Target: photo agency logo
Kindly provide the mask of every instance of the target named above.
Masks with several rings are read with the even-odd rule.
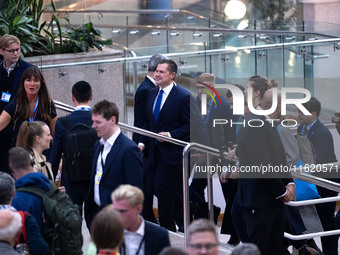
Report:
[[[245,100],[243,92],[237,86],[230,84],[216,84],[214,88],[204,83],[200,83],[207,88],[199,88],[207,93],[201,95],[201,115],[207,115],[207,95],[211,97],[214,102],[215,106],[218,106],[214,96],[208,89],[210,89],[216,96],[219,100],[222,107],[222,102],[219,95],[216,90],[221,88],[230,90],[233,97],[233,115],[244,115],[245,109]],[[281,88],[281,115],[287,115],[287,105],[294,105],[305,115],[312,115],[302,104],[308,102],[311,97],[311,93],[307,89],[301,88]],[[267,116],[275,112],[278,106],[278,89],[273,87],[272,100],[272,104],[271,108],[266,110],[256,109],[253,105],[252,95],[253,93],[253,87],[248,87],[248,97],[247,99],[249,111],[254,114],[262,116],[267,115]],[[213,119],[213,128],[217,125],[228,125],[231,127],[236,125],[240,125],[254,127],[262,127],[265,123],[260,119],[253,119],[248,121],[244,120],[241,122],[233,122],[233,120],[223,119]],[[296,127],[299,123],[294,119],[287,119],[283,120],[277,119],[268,120],[273,127],[276,123],[289,128]],[[286,98],[289,93],[301,94],[305,96],[302,98]]]

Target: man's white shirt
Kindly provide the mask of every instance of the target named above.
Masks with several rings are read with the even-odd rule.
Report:
[[[104,166],[105,164],[106,158],[110,151],[114,143],[121,132],[120,128],[118,128],[118,129],[106,142],[102,137],[100,140],[100,144],[105,146],[104,147],[103,152],[99,154],[97,161],[96,171],[94,189],[94,199],[95,203],[99,206],[101,206],[101,204],[99,192],[100,181],[101,181],[103,171],[102,166],[102,158],[103,160]]]
[[[143,239],[145,232],[145,224],[144,220],[140,215],[141,220],[141,224],[137,230],[136,232],[131,232],[125,229],[124,232],[124,240],[125,246],[124,244],[125,250],[125,255],[136,255],[139,247],[141,245],[141,247],[138,253],[138,255],[144,255],[145,253],[145,240],[143,241]],[[141,242],[143,242],[142,245],[141,244]]]

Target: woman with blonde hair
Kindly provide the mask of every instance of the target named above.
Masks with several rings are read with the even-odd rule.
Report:
[[[34,164],[33,168],[35,172],[41,172],[49,178],[47,179],[53,180],[53,175],[51,165],[49,162],[46,162],[46,157],[42,154],[45,150],[49,149],[52,138],[51,134],[50,129],[47,124],[41,121],[36,121],[30,122],[25,120],[20,127],[17,139],[16,146],[25,148],[26,150],[30,152],[34,160]]]

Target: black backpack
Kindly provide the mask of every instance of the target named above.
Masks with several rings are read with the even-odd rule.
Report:
[[[56,255],[75,255],[82,254],[83,237],[82,236],[82,219],[80,215],[79,208],[74,204],[66,193],[60,192],[53,182],[54,181],[50,181],[50,190],[47,192],[39,188],[32,186],[28,186],[20,187],[16,192],[26,192],[34,194],[41,197],[43,205],[44,223],[42,235],[49,246],[49,254]]]
[[[92,123],[92,120],[89,121],[88,125],[80,123],[73,125],[73,127],[68,117],[63,117],[58,119],[66,130],[64,134],[63,141],[63,170],[66,170],[66,173],[70,182],[79,181],[85,181],[90,179],[92,169],[93,149],[95,143],[98,139],[97,132],[91,127]]]

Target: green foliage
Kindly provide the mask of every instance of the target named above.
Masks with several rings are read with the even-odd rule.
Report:
[[[91,48],[96,48],[102,50],[102,45],[111,45],[113,40],[100,40],[99,38],[101,34],[100,30],[93,27],[93,24],[90,22],[82,25],[77,28],[72,28],[65,34],[64,49],[67,52],[77,53],[78,52],[87,52]]]
[[[33,20],[31,16],[26,15],[25,11],[27,8],[27,6],[24,6],[25,9],[20,9],[21,1],[18,1],[18,3],[10,2],[6,10],[3,10],[0,14],[0,35],[5,34],[11,34],[16,36],[20,39],[22,52],[24,54],[34,51],[33,50],[32,44],[35,44],[37,41],[37,31],[38,31],[36,27],[32,25],[32,20]]]
[[[294,0],[249,0],[249,2],[252,6],[252,10],[254,17],[250,17],[252,18],[262,20],[272,20],[270,21],[279,20],[290,20],[294,18],[295,18],[296,10],[296,5]]]
[[[21,42],[22,52],[25,55],[37,55],[52,54],[69,53],[86,52],[91,48],[95,48],[102,50],[102,45],[112,45],[112,40],[102,40],[100,37],[101,31],[93,27],[91,22],[82,25],[77,28],[70,28],[68,32],[63,32],[58,16],[55,14],[56,10],[55,3],[51,0],[52,16],[50,22],[40,20],[44,11],[44,0],[9,0],[8,8],[0,12],[0,36],[4,34],[12,34],[18,37]],[[71,27],[68,19],[66,19],[70,27]]]

